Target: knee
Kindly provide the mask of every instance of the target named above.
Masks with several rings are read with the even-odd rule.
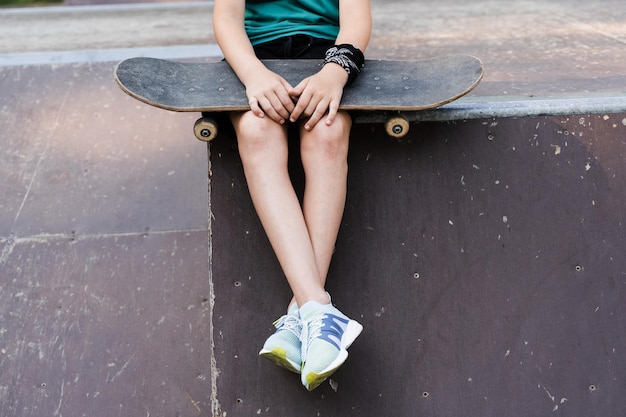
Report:
[[[236,133],[239,152],[244,163],[254,163],[254,161],[268,161],[268,155],[272,155],[275,158],[280,156],[283,152],[285,142],[284,138],[286,134],[284,127],[276,123],[267,117],[261,118],[249,112],[232,117]]]
[[[349,146],[349,139],[351,124],[351,118],[346,114],[340,113],[331,126],[328,126],[322,121],[315,126],[312,131],[306,131],[302,130],[301,137],[301,152],[303,163],[310,159],[314,160],[318,163],[326,161],[331,162],[342,162],[346,160]]]

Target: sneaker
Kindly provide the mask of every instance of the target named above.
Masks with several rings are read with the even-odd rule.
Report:
[[[355,321],[348,318],[331,304],[323,305],[311,300],[299,309],[302,322],[302,362],[301,381],[307,390],[312,391],[330,376],[344,363],[348,356],[347,348],[352,344],[362,331],[362,325]]]
[[[295,302],[289,309],[287,314],[281,317],[273,323],[276,328],[276,332],[267,339],[259,355],[272,361],[278,365],[292,372],[300,374],[302,365],[301,352],[301,344],[300,340],[302,328],[302,323],[299,317],[298,305]]]

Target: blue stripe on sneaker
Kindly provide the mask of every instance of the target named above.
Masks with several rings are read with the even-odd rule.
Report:
[[[320,330],[321,332],[319,338],[324,340],[332,344],[340,351],[341,340],[347,326],[349,319],[345,319],[331,314],[324,314],[323,325]]]

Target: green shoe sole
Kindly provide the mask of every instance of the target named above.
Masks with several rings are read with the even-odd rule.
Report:
[[[276,346],[273,350],[266,350],[264,349],[259,352],[259,355],[273,362],[279,366],[287,370],[295,373],[300,375],[301,369],[301,365],[295,363],[287,358],[285,350]]]

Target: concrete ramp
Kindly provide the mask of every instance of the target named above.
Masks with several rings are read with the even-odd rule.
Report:
[[[188,115],[166,114],[139,106],[115,87],[112,77],[114,63],[94,64],[85,63],[60,66],[0,67],[0,119],[2,146],[0,153],[0,387],[0,416],[74,416],[197,415],[197,402],[208,401],[210,386],[209,300],[207,147],[191,139],[187,131],[194,118]]]
[[[472,95],[443,109],[413,116],[409,136],[399,141],[386,137],[382,124],[357,124],[352,133],[348,201],[327,286],[337,304],[366,327],[343,368],[311,394],[301,386],[297,377],[256,356],[291,295],[251,205],[234,138],[226,132],[208,147],[193,138],[192,125],[198,115],[169,113],[136,102],[119,91],[111,75],[116,61],[134,54],[186,59],[218,59],[210,28],[211,3],[82,7],[0,11],[0,68],[0,416],[209,416],[213,417],[282,416],[619,416],[626,415],[626,259],[625,209],[626,205],[626,73],[623,66],[626,19],[621,0],[538,2],[509,3],[440,1],[436,4],[373,0],[376,27],[369,57],[397,59],[467,52],[483,58],[487,70],[484,82]],[[294,181],[300,187],[303,181],[300,166],[293,164]]]

